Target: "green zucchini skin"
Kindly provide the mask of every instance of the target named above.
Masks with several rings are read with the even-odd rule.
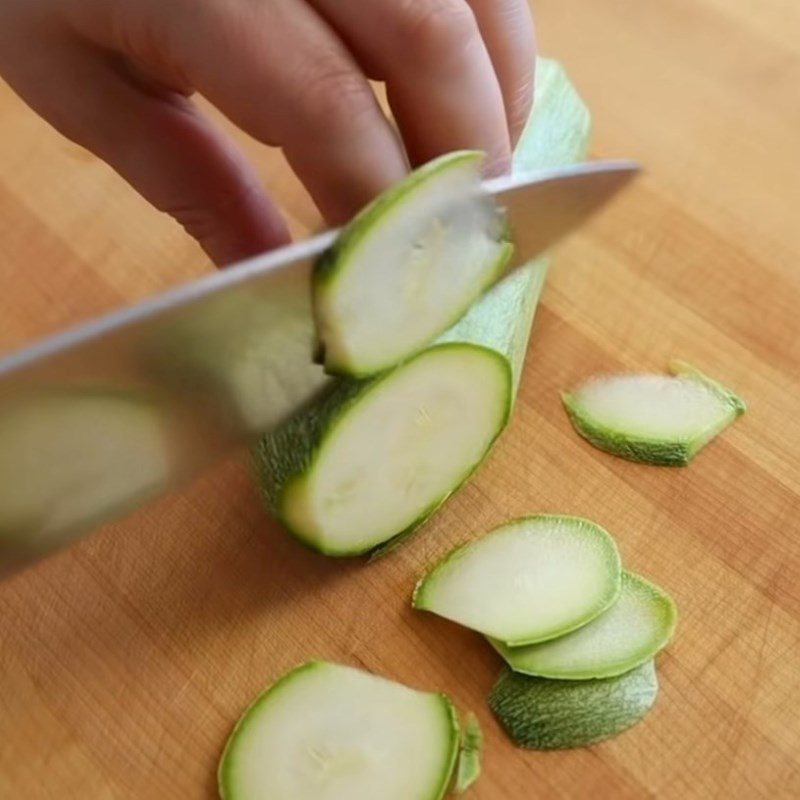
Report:
[[[746,411],[746,404],[736,393],[683,361],[673,360],[668,367],[673,375],[696,381],[711,390],[721,402],[726,411],[719,418],[716,423],[691,436],[671,440],[632,435],[597,421],[583,408],[577,395],[569,392],[562,393],[562,402],[572,425],[580,435],[596,448],[627,460],[658,466],[687,466],[698,452],[716,436]]]
[[[630,671],[612,678],[578,681],[545,679],[518,674],[507,668],[500,674],[490,694],[489,705],[498,720],[514,743],[523,748],[542,750],[562,749],[587,746],[607,739],[633,726],[643,718],[653,705],[657,697],[658,685],[654,662],[650,660]]]
[[[626,460],[658,466],[671,466],[676,467],[688,465],[695,451],[689,440],[668,442],[628,436],[595,422],[582,413],[582,409],[573,394],[563,392],[562,399],[564,407],[573,426],[580,435],[596,448]]]

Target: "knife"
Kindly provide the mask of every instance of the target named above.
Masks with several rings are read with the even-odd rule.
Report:
[[[233,449],[274,428],[318,393],[329,379],[313,360],[314,334],[309,280],[315,259],[333,243],[338,232],[330,231],[248,260],[44,340],[0,360],[0,574],[10,572],[95,527],[184,482]],[[483,187],[506,210],[515,245],[511,270],[531,260],[581,224],[631,180],[639,166],[630,161],[605,161],[488,180]]]

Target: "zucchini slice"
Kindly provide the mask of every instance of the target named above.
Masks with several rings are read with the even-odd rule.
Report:
[[[552,680],[522,675],[507,669],[503,671],[492,689],[489,700],[489,706],[514,743],[525,748],[544,750],[582,747],[604,740],[634,725],[643,718],[655,702],[659,687],[653,661],[649,660],[631,671],[612,678],[582,681]]]
[[[444,695],[419,691],[357,669],[321,661],[311,661],[291,670],[255,699],[237,723],[222,754],[218,772],[221,800],[429,800],[442,799],[449,785],[457,756],[459,733],[454,707]]]
[[[582,626],[599,615],[614,602],[620,590],[621,574],[619,553],[611,537],[603,528],[585,519],[558,515],[539,515],[518,519],[502,525],[480,539],[455,549],[430,570],[417,584],[413,598],[414,608],[432,612],[513,646],[545,641],[561,636]]]
[[[495,640],[489,640],[515,672],[542,677],[579,680],[610,677],[624,673],[650,659],[667,644],[674,630],[677,615],[675,605],[669,596],[657,586],[630,572],[623,572],[621,592],[613,605],[588,624],[562,637],[530,646],[513,648]]]
[[[418,169],[373,201],[346,226],[332,247],[322,255],[315,266],[312,291],[314,314],[326,372],[363,378],[384,370],[418,352],[457,320],[503,271],[511,254],[504,219],[492,198],[482,193],[480,173],[483,155],[473,151],[458,151],[441,157]]]
[[[0,547],[25,558],[69,540],[72,533],[115,514],[126,511],[165,486],[171,476],[173,455],[167,439],[163,417],[157,405],[134,395],[104,391],[53,389],[3,405],[0,411]]]
[[[466,716],[466,720],[461,731],[461,740],[455,777],[454,792],[459,795],[465,792],[479,779],[481,771],[481,756],[483,744],[483,734],[477,719],[475,715],[471,713]]]
[[[576,431],[597,448],[629,460],[657,465],[676,466],[687,465],[699,450],[745,411],[745,404],[735,393],[683,362],[675,361],[670,364],[671,375],[645,374],[625,374],[602,376],[589,379],[573,392],[563,394],[564,406]]]

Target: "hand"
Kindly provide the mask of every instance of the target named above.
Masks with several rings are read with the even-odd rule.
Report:
[[[105,160],[157,208],[174,216],[220,266],[288,241],[287,228],[253,170],[233,143],[199,111],[189,98],[197,90],[240,127],[267,145],[279,146],[330,224],[341,223],[381,190],[407,172],[408,161],[416,165],[446,151],[465,147],[486,150],[490,174],[504,171],[531,104],[534,53],[533,29],[526,0],[0,0],[0,74],[32,108],[68,137]],[[384,80],[402,144],[378,106],[367,79]]]

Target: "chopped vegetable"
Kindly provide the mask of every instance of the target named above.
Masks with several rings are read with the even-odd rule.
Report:
[[[492,690],[489,701],[490,707],[512,740],[521,747],[544,750],[581,747],[604,740],[632,726],[642,719],[655,702],[658,686],[654,663],[650,660],[628,672],[612,678],[579,681],[543,679],[519,674],[507,669],[502,672]]]
[[[13,552],[16,547],[25,548],[18,556],[24,558],[53,546],[54,542],[66,541],[72,533],[117,512],[122,513],[162,488],[170,477],[172,456],[167,440],[161,412],[156,405],[135,395],[77,389],[46,391],[2,405],[0,412],[0,546]]]
[[[505,524],[479,539],[452,551],[422,578],[415,588],[413,603],[415,608],[430,611],[513,646],[546,641],[573,631],[596,617],[613,603],[620,590],[621,572],[619,555],[611,536],[598,525],[580,518],[555,515],[539,515],[519,519]]]
[[[623,572],[621,592],[613,605],[588,624],[562,637],[530,646],[512,648],[495,640],[489,640],[514,671],[542,677],[566,679],[582,679],[611,677],[628,671],[651,658],[667,644],[674,630],[676,619],[676,608],[671,598],[658,587],[638,576],[628,572]]]
[[[503,217],[491,197],[482,192],[480,171],[483,156],[478,152],[462,151],[445,155],[420,168],[382,194],[355,217],[316,264],[313,282],[314,311],[326,372],[362,377],[382,371],[413,355],[453,324],[502,272],[511,253]]]
[[[220,794],[223,800],[389,800],[439,800],[446,793],[454,769],[459,743],[458,725],[452,704],[444,695],[421,692],[353,668],[314,660],[291,670],[255,699],[235,726],[222,755],[218,773]]]
[[[483,735],[477,719],[474,714],[469,713],[461,731],[461,741],[457,765],[454,790],[456,794],[461,794],[467,791],[479,778],[481,771],[481,755],[483,743]]]
[[[625,459],[659,465],[686,465],[700,449],[746,410],[743,401],[731,391],[683,362],[671,363],[672,376],[652,374],[624,374],[595,377],[582,384],[576,391],[563,394],[564,405],[576,430],[594,446]]]

